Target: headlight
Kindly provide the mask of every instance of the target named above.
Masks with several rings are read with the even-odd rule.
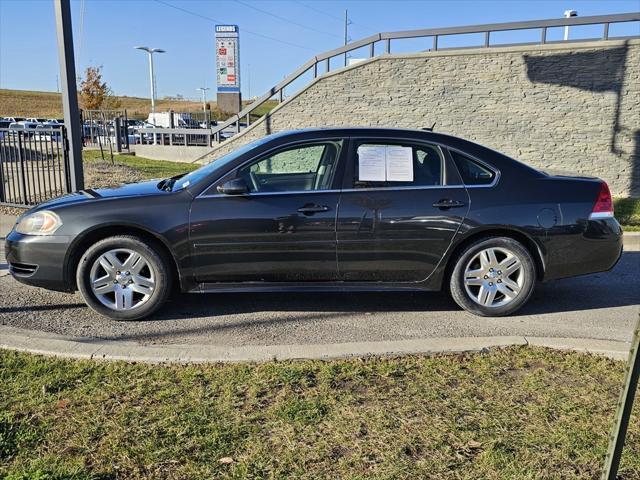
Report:
[[[62,224],[62,222],[58,215],[54,212],[44,210],[23,216],[16,227],[16,232],[27,235],[52,235]]]

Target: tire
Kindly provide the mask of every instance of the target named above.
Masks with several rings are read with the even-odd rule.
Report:
[[[99,241],[87,249],[79,262],[76,273],[77,285],[87,305],[96,312],[112,319],[125,321],[142,319],[154,313],[166,300],[171,292],[172,276],[169,261],[163,251],[155,243],[151,243],[135,236],[124,235],[110,237]]]
[[[526,304],[534,290],[536,279],[536,269],[532,256],[526,247],[519,242],[509,237],[490,237],[476,241],[465,248],[454,260],[454,265],[450,280],[450,293],[455,302],[465,310],[476,315],[498,317],[512,314]]]

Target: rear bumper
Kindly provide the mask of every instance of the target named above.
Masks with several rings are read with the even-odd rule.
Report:
[[[544,281],[607,271],[612,269],[618,263],[623,251],[623,240],[621,227],[614,218],[588,220],[585,228],[580,235],[574,235],[571,241],[564,241],[561,248],[549,247],[550,255],[547,260]]]
[[[11,275],[18,281],[24,284],[60,291],[72,291],[72,287],[65,277],[65,259],[71,240],[69,236],[28,236],[12,231],[7,237],[5,245],[5,252]]]

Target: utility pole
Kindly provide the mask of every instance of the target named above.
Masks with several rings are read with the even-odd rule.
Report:
[[[82,158],[81,120],[78,105],[72,31],[70,0],[54,0],[54,6],[57,36],[58,53],[62,87],[62,97],[63,109],[68,145],[71,190],[82,190],[84,186],[84,180]]]
[[[200,87],[196,89],[201,91],[202,104],[203,108],[204,121],[206,122],[206,128],[209,128],[209,120],[207,116],[206,105],[206,91],[210,89],[209,87]]]
[[[251,93],[251,66],[249,63],[247,66],[247,71],[248,89],[248,96],[250,100],[252,98]]]
[[[348,28],[349,22],[348,15],[348,11],[349,10],[345,9],[344,26],[344,45],[346,46],[348,42]],[[345,52],[344,57],[344,65],[346,68],[347,64],[347,52]]]

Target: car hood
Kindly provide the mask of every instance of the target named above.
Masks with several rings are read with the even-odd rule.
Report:
[[[83,202],[112,198],[118,198],[138,196],[160,195],[169,193],[158,188],[159,179],[137,183],[127,184],[112,188],[86,189],[56,198],[43,203],[38,206],[38,210],[78,203]]]

